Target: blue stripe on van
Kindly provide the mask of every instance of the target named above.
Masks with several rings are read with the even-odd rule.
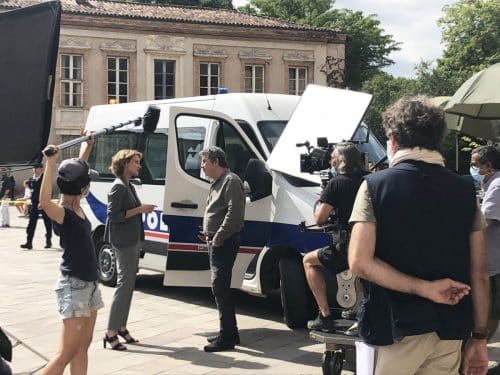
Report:
[[[241,246],[256,247],[261,247],[274,245],[278,244],[283,245],[287,245],[301,252],[307,252],[329,244],[331,241],[330,235],[315,233],[306,233],[298,231],[298,225],[279,223],[274,223],[245,220],[243,229],[241,235]],[[168,226],[170,236],[169,241],[177,243],[203,243],[197,238],[201,231],[202,221],[202,217],[169,215],[170,216],[164,216],[165,222]],[[96,218],[104,224],[107,216],[107,205],[97,199],[92,193],[87,196],[88,202]],[[155,228],[146,228],[146,222],[145,229],[159,232],[159,225]],[[159,216],[161,215],[161,211],[155,211]]]

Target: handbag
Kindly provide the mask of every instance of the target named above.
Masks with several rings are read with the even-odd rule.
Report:
[[[12,344],[10,340],[3,330],[0,327],[0,356],[6,360],[6,361],[11,362],[12,358]]]

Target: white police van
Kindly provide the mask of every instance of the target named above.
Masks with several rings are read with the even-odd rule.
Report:
[[[112,285],[117,281],[114,251],[103,239],[107,197],[113,177],[109,169],[111,156],[121,148],[139,149],[144,155],[140,179],[136,189],[143,203],[158,205],[154,213],[144,215],[145,241],[139,267],[164,273],[164,285],[210,287],[210,274],[207,247],[199,236],[210,183],[200,168],[199,150],[214,144],[225,150],[230,168],[246,182],[247,194],[244,229],[241,234],[241,244],[233,270],[232,286],[254,295],[263,296],[280,287],[286,323],[291,327],[302,327],[314,313],[311,295],[307,287],[302,266],[302,254],[326,244],[331,239],[326,235],[300,232],[297,225],[303,221],[313,223],[312,208],[320,193],[319,176],[300,172],[300,154],[306,150],[296,146],[296,142],[315,142],[317,137],[327,137],[331,143],[349,139],[370,140],[359,146],[369,153],[372,160],[380,160],[385,154],[384,150],[360,121],[372,97],[367,94],[310,85],[302,97],[276,94],[246,94],[240,93],[91,107],[85,130],[97,130],[142,116],[151,103],[161,109],[158,125],[154,133],[146,135],[140,127],[122,128],[111,134],[96,139],[89,161],[100,174],[100,179],[93,183],[84,208],[93,225],[93,234],[98,254],[99,274],[103,284]]]

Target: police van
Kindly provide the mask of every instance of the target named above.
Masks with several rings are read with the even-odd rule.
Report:
[[[143,216],[146,237],[138,267],[163,273],[165,286],[184,286],[207,287],[211,285],[207,246],[200,235],[201,226],[209,188],[209,181],[200,168],[200,150],[214,144],[225,150],[230,169],[244,181],[246,196],[245,222],[241,235],[241,244],[234,266],[231,286],[256,296],[265,296],[271,291],[280,289],[285,320],[290,327],[302,327],[313,314],[313,300],[305,279],[302,264],[302,254],[327,244],[331,239],[328,235],[302,232],[298,229],[299,222],[313,223],[313,206],[320,194],[319,175],[300,172],[300,159],[306,149],[296,145],[307,141],[313,144],[318,137],[328,137],[328,141],[359,140],[359,146],[369,154],[370,160],[381,160],[386,152],[360,121],[372,97],[367,94],[309,85],[302,97],[289,95],[232,93],[208,96],[97,106],[91,108],[86,124],[86,131],[97,130],[142,116],[152,103],[161,110],[155,133],[146,134],[141,127],[126,127],[96,139],[88,162],[101,174],[99,180],[92,183],[91,191],[82,206],[92,223],[101,282],[112,287],[116,282],[116,267],[114,250],[103,239],[108,194],[114,177],[109,169],[112,155],[121,148],[136,149],[143,153],[143,166],[135,186],[142,203],[157,205],[157,210]]]

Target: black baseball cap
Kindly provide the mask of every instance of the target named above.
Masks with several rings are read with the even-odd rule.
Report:
[[[65,159],[67,160],[62,161],[58,169],[58,177],[65,181],[71,182],[83,176],[87,176],[93,181],[97,180],[99,176],[98,172],[90,168],[89,164],[87,162],[77,158]]]

